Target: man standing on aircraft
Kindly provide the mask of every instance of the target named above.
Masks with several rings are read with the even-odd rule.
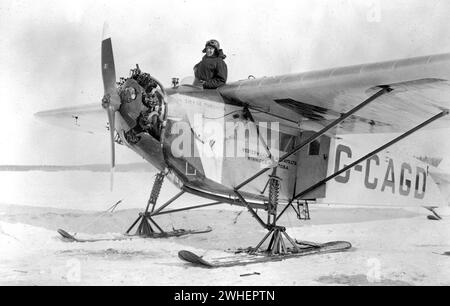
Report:
[[[216,40],[212,39],[212,40],[207,41],[205,47],[202,52],[206,54],[199,63],[194,66],[195,79],[195,84],[203,86],[204,89],[215,89],[225,84],[227,80],[227,66],[224,60],[227,57],[223,53],[222,49],[220,49],[220,43]]]

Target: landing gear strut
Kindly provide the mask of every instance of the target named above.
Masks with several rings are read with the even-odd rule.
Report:
[[[268,216],[266,224],[250,206],[237,190],[234,191],[240,200],[247,208],[262,226],[268,230],[268,232],[255,248],[248,249],[248,253],[251,254],[259,253],[261,247],[267,239],[271,236],[271,238],[267,249],[263,250],[262,253],[268,255],[283,255],[295,253],[299,251],[297,244],[286,232],[286,228],[281,226],[277,226],[277,208],[279,203],[280,178],[276,176],[276,167],[269,179],[269,203],[267,204]],[[289,241],[293,248],[287,248],[283,236]]]
[[[269,255],[284,255],[298,252],[298,247],[296,243],[286,232],[286,228],[281,226],[274,226],[270,227],[269,231],[266,235],[261,241],[254,249],[250,250],[249,254],[253,254],[257,253],[260,248],[270,235],[272,235],[272,237],[266,250],[265,249],[262,253]],[[287,248],[285,243],[283,239],[283,235],[290,242],[293,247],[293,250]]]
[[[162,171],[156,175],[156,176],[148,202],[145,211],[139,214],[139,216],[126,232],[126,235],[130,235],[130,233],[139,222],[135,235],[146,238],[157,238],[178,237],[184,235],[206,233],[212,231],[212,228],[208,226],[206,229],[193,229],[189,230],[181,229],[173,229],[170,231],[164,231],[156,222],[153,217],[160,215],[173,213],[211,206],[220,205],[222,202],[216,202],[193,206],[170,210],[164,210],[166,208],[185,193],[184,189],[181,191],[159,207],[155,209],[160,192],[167,172],[166,171]]]
[[[139,214],[139,216],[127,231],[126,234],[129,234],[139,221],[140,221],[135,235],[146,237],[150,237],[154,236],[156,232],[154,230],[151,225],[152,223],[161,235],[165,233],[161,228],[151,217],[151,215],[155,208],[156,203],[160,193],[161,189],[165,176],[164,172],[159,172],[156,176],[150,196],[146,207],[145,212]],[[151,211],[149,211],[151,205]]]

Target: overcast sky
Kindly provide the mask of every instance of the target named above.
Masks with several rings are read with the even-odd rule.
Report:
[[[118,76],[125,76],[136,63],[144,70],[155,76],[165,84],[170,84],[170,78],[192,75],[192,66],[200,60],[205,41],[212,38],[218,39],[228,57],[229,81],[247,78],[251,74],[258,77],[409,57],[450,52],[450,39],[448,23],[450,16],[450,1],[392,0],[368,1],[352,0],[278,1],[247,0],[233,1],[200,0],[144,1],[68,1],[64,0],[12,1],[0,0],[0,95],[2,108],[0,112],[0,164],[73,164],[109,162],[109,146],[106,134],[94,136],[62,130],[35,120],[32,114],[43,110],[99,102],[103,92],[100,68],[100,47],[103,24],[106,20],[111,28]],[[425,136],[419,135],[423,145],[421,149],[443,154],[450,152],[447,129]],[[121,163],[141,160],[135,154],[119,147],[117,160]]]

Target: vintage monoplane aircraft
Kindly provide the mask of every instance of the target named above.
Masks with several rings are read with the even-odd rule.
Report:
[[[387,148],[421,129],[449,128],[450,122],[450,53],[271,77],[256,78],[229,83],[217,89],[207,90],[183,81],[167,89],[155,78],[137,67],[131,70],[130,76],[117,82],[110,34],[104,36],[102,43],[102,71],[105,94],[102,101],[103,111],[99,104],[39,112],[38,117],[85,131],[105,130],[104,120],[98,117],[106,110],[111,141],[111,168],[115,168],[115,143],[123,145],[136,152],[160,171],[156,178],[145,210],[128,230],[127,235],[138,225],[136,235],[148,237],[177,235],[172,232],[165,232],[156,222],[154,217],[163,214],[225,203],[244,206],[268,232],[260,243],[249,251],[256,254],[269,242],[263,253],[280,256],[293,256],[310,252],[347,250],[351,244],[343,242],[325,244],[301,243],[291,238],[277,222],[289,207],[296,210],[299,217],[308,218],[307,201],[320,201],[334,196],[337,202],[345,202],[345,198],[359,198],[360,203],[388,205],[392,204],[432,206],[443,203],[434,175],[439,176],[434,167],[416,159],[394,158],[386,152]],[[185,192],[216,201],[213,203],[166,211],[169,205]],[[166,177],[182,190],[165,204],[155,207],[163,181]],[[396,133],[392,140],[376,145],[369,138],[381,133]],[[369,144],[361,147],[351,141],[352,134],[365,134]],[[192,261],[200,260],[182,252],[182,258]],[[266,220],[259,214],[261,210],[268,214]],[[374,203],[375,194],[382,196]],[[285,238],[291,246],[286,247]]]

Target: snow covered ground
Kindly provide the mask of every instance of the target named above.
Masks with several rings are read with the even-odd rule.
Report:
[[[268,263],[215,269],[207,269],[191,266],[177,258],[178,251],[184,249],[203,255],[206,259],[230,255],[226,250],[254,246],[266,233],[243,209],[226,206],[157,217],[163,228],[203,229],[210,225],[214,230],[210,233],[166,239],[145,239],[88,243],[70,243],[61,241],[56,230],[62,228],[81,237],[108,237],[125,231],[128,225],[133,222],[145,200],[145,192],[139,191],[132,200],[125,201],[114,213],[105,214],[101,212],[111,205],[111,195],[98,191],[107,186],[107,174],[95,173],[43,173],[35,172],[10,175],[10,189],[2,189],[0,211],[0,285],[228,285],[450,285],[450,217],[440,221],[429,221],[425,210],[336,207],[319,206],[311,209],[312,221],[298,221],[292,211],[281,220],[291,236],[300,240],[323,242],[334,240],[344,240],[352,243],[353,249],[347,252],[309,256]],[[135,187],[147,186],[152,176],[147,174],[147,183],[138,181],[144,178],[144,174],[129,174],[119,174],[118,184],[128,182],[123,190],[115,191],[121,196],[120,192],[129,192]],[[85,193],[76,192],[88,177],[91,182],[90,188],[84,187]],[[105,176],[104,186],[96,187],[92,182]],[[0,173],[0,181],[7,182],[7,177]],[[260,275],[240,276],[258,271]],[[59,196],[52,197],[50,190]],[[171,193],[166,191],[165,197],[169,197]],[[69,178],[73,184],[67,185]]]

